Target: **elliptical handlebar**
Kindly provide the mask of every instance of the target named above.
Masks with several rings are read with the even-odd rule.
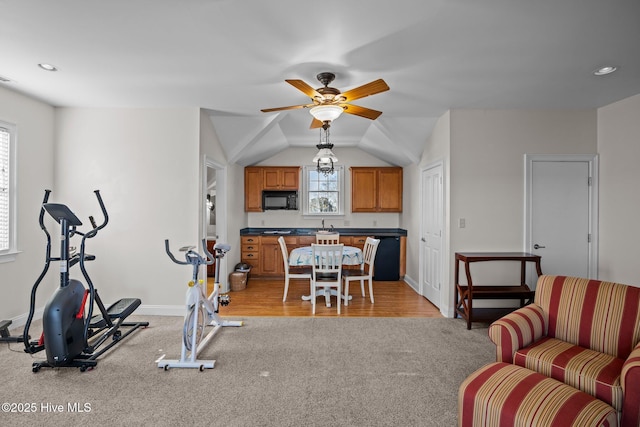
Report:
[[[42,206],[40,211],[39,218],[39,224],[41,228],[42,229],[46,232],[47,232],[46,227],[44,223],[44,218],[45,210],[43,206]],[[46,189],[45,190],[45,194],[43,198],[42,205],[46,204],[48,201],[51,191],[52,190]]]
[[[100,190],[94,190],[97,199],[103,215],[104,220],[102,224],[97,225],[93,216],[90,216],[89,218],[92,228],[92,230],[88,232],[84,235],[84,239],[91,238],[95,236],[97,232],[106,226],[108,222],[109,217],[105,206],[102,198],[100,194]]]

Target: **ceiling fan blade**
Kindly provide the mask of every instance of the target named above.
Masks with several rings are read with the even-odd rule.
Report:
[[[299,109],[303,108],[307,108],[310,106],[306,104],[302,104],[304,105],[298,105],[282,107],[263,109],[262,108],[261,112],[270,112],[286,110]]]
[[[323,122],[314,118],[313,119],[311,123],[310,128],[311,129],[321,128],[323,126]]]
[[[344,108],[344,112],[350,114],[355,115],[373,120],[377,119],[383,112],[379,111],[359,106],[351,104],[341,104],[340,106]]]
[[[301,80],[287,79],[289,80],[284,80],[305,94],[310,98],[313,99],[317,97],[321,97],[323,96],[312,87],[303,81]]]
[[[389,90],[389,86],[381,79],[379,79],[374,81],[356,88],[352,89],[339,95],[344,98],[345,102],[349,102],[358,99],[375,94]]]

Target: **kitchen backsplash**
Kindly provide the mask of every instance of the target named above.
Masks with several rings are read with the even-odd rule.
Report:
[[[269,227],[304,228],[311,228],[320,227],[322,219],[324,219],[326,228],[332,225],[337,228],[345,227],[362,228],[398,228],[400,223],[400,214],[396,213],[360,213],[354,214],[350,213],[343,216],[330,216],[332,215],[314,217],[304,216],[298,211],[286,211],[270,211],[259,213],[248,213],[248,222],[247,226],[251,228]]]

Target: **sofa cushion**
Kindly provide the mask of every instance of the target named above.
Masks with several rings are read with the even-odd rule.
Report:
[[[540,306],[547,317],[547,329],[545,335],[616,357],[626,359],[640,340],[640,287],[629,286],[616,283],[583,278],[560,276],[540,276],[536,288],[535,303]]]
[[[534,426],[557,427],[611,427],[619,425],[616,411],[610,406],[588,394],[546,376],[512,364],[498,362],[482,367],[465,379],[459,388],[458,401],[458,427],[529,427]]]
[[[517,351],[514,356],[514,364],[527,368],[558,380],[594,396],[614,407],[617,411],[621,411],[623,406],[623,392],[620,381],[621,372],[624,360],[616,357],[581,347],[553,338],[546,337],[533,344]]]

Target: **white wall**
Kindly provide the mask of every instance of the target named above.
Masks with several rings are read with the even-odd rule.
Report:
[[[449,193],[450,189],[449,176],[451,117],[450,112],[446,112],[436,123],[430,137],[426,142],[424,151],[418,165],[411,165],[405,168],[405,195],[407,195],[401,221],[402,227],[408,230],[407,243],[407,273],[405,280],[419,292],[419,275],[421,227],[422,214],[421,209],[422,194],[420,194],[421,188],[422,171],[438,163],[442,163],[444,171],[443,195],[445,212],[443,217],[444,223],[442,249],[443,265],[449,265],[449,256],[448,252],[449,242],[447,237],[449,233]],[[434,302],[440,308],[443,313],[447,313],[450,305],[447,297],[441,302]],[[449,283],[449,270],[445,267],[442,272],[442,283]]]
[[[89,272],[104,301],[108,303],[123,297],[141,298],[144,307],[175,306],[183,313],[185,286],[191,275],[190,268],[173,264],[164,252],[164,239],[169,239],[174,252],[181,246],[197,244],[199,236],[200,171],[199,108],[138,109],[80,108],[59,108],[56,115],[55,199],[68,205],[83,221],[91,214],[101,219],[92,190],[100,189],[110,216],[109,224],[88,244],[88,252],[95,254],[97,259],[89,264]]]
[[[31,288],[44,266],[45,246],[45,237],[38,224],[38,218],[45,189],[51,189],[53,185],[54,108],[46,104],[4,88],[0,86],[0,120],[17,125],[17,245],[20,252],[13,262],[0,263],[0,319],[13,319],[17,325],[25,320],[28,311]],[[41,286],[46,297],[43,304],[55,287],[56,279],[44,281]]]
[[[640,181],[640,170],[637,165],[640,158],[640,94],[599,109],[597,114],[598,130],[598,150],[600,157],[600,195],[599,214],[600,226],[599,263],[599,279],[640,286],[640,265],[637,260],[637,247],[640,240],[640,227],[636,221],[640,210],[640,200],[638,188]]]
[[[591,154],[597,151],[596,110],[547,110],[541,111],[487,110],[455,110],[451,112],[450,210],[450,282],[449,299],[453,300],[453,287],[455,252],[474,251],[522,251],[524,247],[524,154]],[[474,282],[479,283],[513,284],[514,277],[519,279],[519,265],[515,263],[492,263],[474,264]],[[458,228],[459,218],[465,218],[466,228]],[[544,258],[541,265],[544,273]]]
[[[211,161],[221,168],[216,171],[218,181],[225,184],[217,187],[217,216],[222,222],[216,232],[219,236],[218,241],[223,241],[231,245],[231,250],[221,263],[220,274],[220,279],[224,286],[223,290],[227,289],[227,284],[225,280],[236,264],[240,262],[241,247],[240,243],[239,230],[245,227],[247,222],[247,215],[244,211],[244,168],[234,164],[229,164],[208,114],[204,109],[200,111],[200,150],[202,158],[201,182],[204,183],[206,178],[206,170],[205,161]],[[206,229],[202,228],[200,234],[204,236]],[[202,197],[200,210],[204,209]],[[205,193],[203,189],[201,195]],[[226,227],[221,226],[226,223]]]
[[[389,164],[357,148],[349,147],[333,149],[339,160],[338,164],[344,166],[345,188],[345,215],[341,217],[334,217],[326,216],[325,221],[325,226],[332,225],[337,228],[345,227],[354,228],[398,228],[400,223],[400,213],[352,213],[350,196],[351,192],[351,180],[349,168],[353,166],[390,166]],[[290,227],[309,228],[320,227],[321,218],[303,218],[301,211],[268,211],[257,213],[248,213],[248,227]],[[318,150],[307,148],[290,148],[256,165],[259,166],[295,166],[312,165],[311,160]],[[300,183],[302,188],[302,179]]]

